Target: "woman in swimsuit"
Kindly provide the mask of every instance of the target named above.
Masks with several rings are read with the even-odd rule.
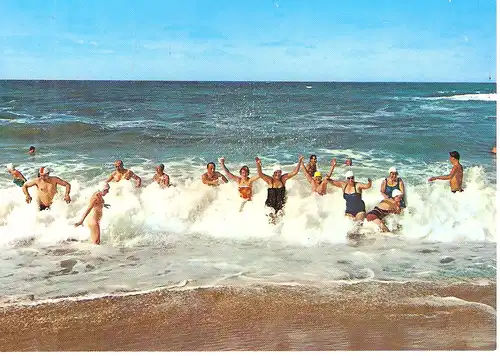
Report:
[[[251,200],[253,192],[252,191],[252,186],[253,182],[254,182],[260,178],[258,175],[253,177],[249,177],[250,174],[249,167],[245,165],[240,168],[240,177],[234,175],[229,171],[225,165],[225,158],[223,157],[218,160],[221,164],[222,168],[229,178],[237,182],[238,184],[238,188],[241,198],[247,201]]]
[[[286,194],[285,185],[287,180],[295,176],[299,171],[301,164],[303,160],[303,156],[299,156],[299,160],[296,167],[292,172],[288,173],[282,174],[282,170],[281,166],[277,165],[273,166],[273,177],[269,176],[262,173],[262,164],[260,158],[257,157],[255,158],[257,170],[259,177],[263,179],[268,185],[268,192],[267,199],[265,203],[267,207],[268,206],[274,209],[274,215],[270,215],[273,219],[276,213],[282,210],[283,207],[286,202]]]
[[[343,196],[346,201],[346,208],[345,215],[357,221],[362,221],[365,217],[365,204],[362,198],[362,190],[371,188],[372,184],[372,180],[368,177],[368,183],[364,184],[359,183],[354,180],[354,174],[352,171],[348,171],[345,175],[346,177],[346,181],[338,181],[332,180],[331,183],[335,186],[341,188],[343,191]]]
[[[388,199],[392,196],[392,192],[397,189],[403,193],[403,198],[401,201],[401,208],[405,208],[406,206],[404,197],[405,191],[404,183],[402,179],[398,177],[398,173],[396,167],[391,167],[389,170],[389,176],[382,181],[380,190],[384,198]]]
[[[395,188],[392,192],[391,198],[383,199],[378,205],[368,212],[366,217],[367,221],[372,221],[376,223],[380,227],[383,232],[389,232],[389,230],[385,224],[383,220],[387,215],[392,214],[399,214],[401,211],[401,206],[403,195],[403,193],[399,190]]]
[[[8,171],[11,175],[13,178],[13,183],[20,187],[22,187],[27,180],[22,174],[20,171],[18,171],[12,163],[8,163],[6,167]]]

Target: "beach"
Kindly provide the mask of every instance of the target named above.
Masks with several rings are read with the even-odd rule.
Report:
[[[2,351],[149,351],[298,350],[494,350],[496,346],[496,284],[483,285],[466,283],[439,284],[425,283],[369,283],[345,284],[329,290],[303,286],[277,286],[227,287],[171,291],[160,291],[139,295],[100,298],[89,300],[52,302],[31,306],[13,306],[1,308],[0,345]]]

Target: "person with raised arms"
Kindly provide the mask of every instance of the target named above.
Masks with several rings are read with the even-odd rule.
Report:
[[[170,185],[170,180],[169,175],[167,175],[164,171],[165,167],[164,164],[159,164],[161,165],[156,166],[156,172],[153,177],[153,181],[159,184],[159,186],[163,188],[171,186]]]
[[[400,214],[402,206],[401,205],[403,197],[403,193],[398,189],[394,189],[391,193],[391,197],[383,200],[376,206],[372,210],[367,213],[366,217],[367,221],[372,221],[376,223],[380,228],[382,232],[390,232],[384,222],[384,218],[390,214]]]
[[[223,157],[219,159],[222,168],[229,178],[237,182],[238,186],[239,193],[241,198],[247,201],[251,200],[253,194],[252,187],[253,183],[260,178],[258,175],[250,177],[250,172],[249,167],[245,165],[241,167],[239,171],[240,177],[236,176],[229,171],[225,165],[225,158]]]
[[[312,154],[309,159],[309,161],[305,169],[309,174],[310,176],[314,176],[317,170],[317,156],[313,154]]]
[[[258,175],[268,184],[268,193],[265,205],[274,209],[274,212],[271,217],[274,223],[276,214],[282,210],[286,202],[286,192],[285,185],[288,179],[292,178],[298,173],[304,157],[299,155],[299,160],[295,169],[289,173],[282,174],[282,169],[280,165],[275,165],[273,168],[273,176],[265,175],[262,171],[262,163],[259,157],[255,158]]]
[[[39,211],[49,209],[57,192],[57,186],[60,185],[66,188],[64,198],[67,204],[71,202],[70,194],[71,188],[71,184],[58,177],[49,177],[50,168],[46,167],[41,167],[39,170],[39,177],[30,180],[24,183],[22,190],[26,197],[26,201],[28,204],[33,200],[28,191],[28,187],[37,186]]]
[[[228,179],[223,175],[219,172],[215,170],[216,167],[214,162],[209,162],[206,167],[207,167],[207,172],[204,173],[201,177],[203,183],[210,186],[216,186],[220,185],[220,183],[219,179],[220,179],[224,182],[222,183],[227,183]]]
[[[18,170],[16,168],[12,163],[10,163],[6,165],[6,168],[13,178],[13,183],[20,187],[22,187],[27,180],[22,173]]]
[[[404,198],[405,192],[405,188],[403,180],[398,176],[398,170],[394,167],[390,167],[389,172],[389,176],[383,180],[381,184],[380,191],[383,197],[387,199],[391,198],[393,191],[397,189],[402,192],[403,196],[400,203],[402,209],[406,207]]]
[[[136,187],[140,187],[141,185],[141,178],[136,175],[132,170],[124,168],[123,161],[119,160],[117,160],[114,164],[116,171],[111,174],[110,177],[105,181],[108,183],[112,181],[117,182],[121,181],[123,179],[127,180],[134,179],[136,182]]]
[[[104,206],[108,209],[109,205],[104,203],[103,197],[109,192],[110,187],[107,182],[100,183],[97,191],[91,196],[90,200],[89,205],[82,218],[80,221],[74,224],[75,227],[81,226],[88,215],[92,212],[92,214],[87,223],[90,231],[90,239],[93,244],[100,245],[100,238],[101,234],[100,227],[100,222],[102,218]]]
[[[366,211],[365,208],[365,204],[362,198],[362,190],[371,188],[372,184],[372,180],[368,177],[368,183],[363,184],[355,181],[354,173],[351,171],[345,172],[346,181],[342,181],[332,180],[332,184],[337,187],[343,189],[343,196],[346,201],[346,209],[345,214],[346,216],[355,220],[360,221],[364,220]]]
[[[336,165],[336,159],[332,159],[331,164],[330,170],[323,180],[321,172],[316,171],[312,177],[310,173],[307,169],[303,162],[302,162],[301,166],[303,171],[306,178],[312,186],[312,194],[316,193],[320,195],[325,195],[327,192],[327,186],[328,182],[332,182],[330,178]]]

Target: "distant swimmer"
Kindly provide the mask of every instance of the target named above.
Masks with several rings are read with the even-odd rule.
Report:
[[[314,175],[317,170],[317,156],[313,154],[313,155],[310,156],[309,161],[305,169],[306,169],[309,174],[311,177],[314,176]]]
[[[456,151],[450,151],[449,154],[449,160],[453,166],[449,174],[445,176],[438,176],[429,178],[428,181],[431,182],[435,180],[449,180],[450,187],[452,192],[454,193],[463,191],[462,187],[463,173],[463,168],[459,161],[460,159],[460,154]]]
[[[301,165],[303,171],[306,178],[312,186],[312,193],[316,193],[320,195],[325,195],[327,192],[327,186],[328,182],[332,182],[330,178],[336,165],[336,159],[332,159],[331,164],[330,170],[323,180],[321,172],[316,171],[312,177],[309,172],[303,163],[303,161]]]
[[[159,184],[162,188],[171,186],[170,185],[170,180],[169,175],[167,175],[164,171],[165,167],[164,164],[159,164],[161,165],[156,166],[156,172],[153,177],[153,181],[154,181]]]
[[[34,155],[36,150],[34,146],[30,146],[28,152],[28,154],[33,155]]]
[[[377,206],[367,213],[366,217],[367,221],[372,221],[376,223],[380,228],[384,232],[390,232],[384,222],[384,218],[390,214],[397,214],[401,213],[403,194],[400,190],[394,189],[390,198],[383,199]]]
[[[104,203],[103,197],[108,193],[110,188],[108,182],[102,182],[99,186],[97,191],[91,196],[89,205],[82,218],[79,222],[74,225],[76,227],[82,225],[86,217],[92,212],[92,214],[87,221],[88,226],[90,231],[90,238],[92,243],[96,244],[100,244],[100,237],[101,233],[100,228],[100,223],[103,213],[103,207],[108,207],[108,205]]]
[[[388,199],[392,196],[392,192],[397,189],[403,193],[403,197],[401,200],[401,208],[405,208],[406,206],[404,198],[405,190],[404,183],[402,179],[398,175],[398,170],[394,167],[390,167],[389,172],[389,176],[382,181],[380,191],[384,198]]]
[[[346,201],[346,208],[345,215],[358,221],[362,221],[365,217],[366,210],[365,209],[365,204],[362,198],[362,190],[371,188],[372,184],[372,180],[368,177],[368,183],[363,184],[355,181],[354,173],[351,171],[345,172],[346,181],[340,181],[332,180],[332,184],[337,187],[341,188],[343,191],[343,196]]]
[[[491,149],[491,153],[496,154],[497,153],[496,149],[496,145],[492,147],[494,148]]]
[[[49,177],[50,168],[46,167],[41,167],[39,170],[39,177],[30,180],[24,183],[22,189],[26,197],[26,203],[31,203],[32,199],[28,192],[28,187],[37,186],[39,211],[49,209],[57,192],[57,186],[60,185],[65,187],[65,192],[64,199],[67,204],[71,202],[70,194],[71,186],[68,182],[63,180],[58,177]]]
[[[216,186],[220,185],[220,183],[219,179],[220,179],[224,182],[222,183],[227,183],[228,179],[223,175],[219,172],[215,170],[216,167],[214,162],[209,162],[206,167],[207,167],[207,172],[202,175],[201,178],[203,183],[210,186]]]
[[[27,180],[19,170],[17,170],[15,166],[11,163],[10,163],[6,165],[6,168],[13,178],[13,183],[20,187],[24,186],[23,185]]]
[[[111,176],[105,181],[108,183],[112,181],[117,182],[121,181],[123,179],[127,180],[134,179],[136,182],[136,187],[140,187],[141,185],[141,178],[134,174],[132,170],[124,168],[123,163],[121,160],[117,160],[114,164],[116,168],[116,171],[111,174]]]
[[[352,159],[349,158],[345,160],[345,162],[344,166],[352,166]]]
[[[223,156],[219,161],[221,164],[222,168],[229,178],[237,182],[239,191],[240,197],[246,201],[251,200],[253,194],[252,187],[253,183],[261,177],[257,176],[250,177],[250,172],[249,167],[245,165],[241,167],[239,173],[240,173],[240,177],[234,175],[226,168],[225,163],[225,159]]]
[[[259,157],[255,158],[258,174],[268,185],[268,193],[265,205],[274,209],[274,214],[271,215],[272,221],[275,222],[275,215],[282,210],[286,202],[286,194],[285,185],[287,180],[295,176],[298,172],[303,161],[304,156],[299,156],[299,160],[295,169],[289,173],[282,174],[282,169],[280,165],[275,165],[273,168],[273,177],[263,174],[262,169],[262,163]]]

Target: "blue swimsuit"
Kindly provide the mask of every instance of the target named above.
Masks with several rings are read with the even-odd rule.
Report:
[[[401,191],[403,190],[400,187],[401,182],[401,178],[398,178],[395,186],[389,186],[388,181],[387,183],[387,178],[385,178],[385,182],[386,184],[384,193],[388,195],[390,197],[392,197],[392,194],[393,190],[397,189]],[[405,198],[403,195],[403,198],[400,203],[400,207],[403,208],[407,207],[406,206],[405,202]]]
[[[345,190],[347,186],[347,184],[344,186],[343,191],[343,196],[346,201],[346,209],[345,213],[348,214],[352,215],[354,217],[360,212],[365,212],[365,204],[361,197],[361,193],[356,192],[356,183],[354,183],[354,192],[349,194],[345,192]]]

